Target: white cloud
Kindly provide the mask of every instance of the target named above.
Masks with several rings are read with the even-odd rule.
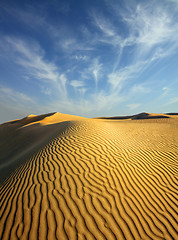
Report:
[[[88,62],[88,66],[82,69],[82,72],[80,69],[81,79],[88,81],[87,80],[91,81],[91,80],[95,82],[96,89],[97,89],[98,83],[101,78],[103,74],[102,69],[103,71],[103,64],[99,62],[99,59],[98,58],[94,58],[92,59]]]
[[[70,83],[70,85],[74,87],[75,88],[83,87],[84,86],[84,82],[82,81],[76,80],[72,80]]]
[[[98,12],[94,11],[90,13],[92,14],[91,15],[93,19],[94,23],[99,30],[106,36],[108,37],[112,37],[116,35],[115,30],[115,29],[114,25],[110,22],[109,17],[108,19],[102,15],[97,13]]]
[[[116,4],[110,3],[112,10],[115,15],[115,22],[111,22],[111,20],[104,17],[100,14],[92,14],[94,24],[103,32],[102,38],[99,34],[98,42],[102,41],[104,43],[108,44],[112,46],[116,49],[118,49],[118,57],[117,62],[115,68],[116,69],[120,62],[120,58],[121,58],[125,47],[131,46],[135,48],[134,57],[135,55],[134,61],[138,59],[142,60],[149,55],[151,49],[156,48],[155,50],[157,54],[153,54],[156,59],[161,58],[167,56],[168,53],[171,53],[170,48],[175,49],[178,44],[177,40],[178,38],[178,25],[177,21],[175,21],[173,12],[171,12],[167,5],[156,4],[156,2],[152,2],[148,3],[142,3],[129,7],[125,11],[121,11]],[[124,34],[118,27],[121,20],[125,23],[126,31]],[[165,44],[167,44],[166,51],[165,48]],[[161,48],[164,47],[164,50]]]
[[[44,83],[49,85],[48,89],[49,88],[55,88],[59,91],[61,98],[66,98],[67,96],[66,84],[67,80],[66,76],[62,73],[60,73],[58,67],[53,63],[49,62],[44,59],[44,52],[36,42],[33,42],[29,43],[17,38],[12,38],[8,37],[5,39],[7,42],[9,47],[11,48],[13,56],[14,61],[19,65],[20,65],[25,68],[30,77],[31,76],[32,76],[37,79]]]
[[[13,14],[23,26],[31,27],[30,30],[41,30],[40,34],[45,34],[47,40],[51,41],[51,45],[53,49],[49,54],[54,60],[47,60],[48,52],[45,52],[40,45],[41,40],[34,34],[39,43],[34,40],[14,37],[2,37],[0,41],[1,48],[7,49],[7,55],[9,59],[19,65],[29,84],[34,84],[33,87],[39,86],[39,88],[46,98],[54,98],[55,101],[46,106],[46,111],[52,109],[71,113],[73,111],[81,113],[101,111],[116,106],[123,101],[130,103],[133,95],[147,93],[150,91],[149,84],[150,79],[147,78],[146,73],[160,60],[169,56],[177,51],[178,41],[178,23],[174,20],[175,12],[171,15],[168,5],[158,4],[154,0],[148,3],[141,1],[139,5],[137,0],[124,9],[124,11],[116,9],[112,1],[107,1],[107,4],[113,7],[112,17],[106,8],[107,14],[102,14],[102,8],[97,13],[97,8],[89,16],[93,19],[84,26],[85,22],[73,29],[64,20],[64,24],[51,24],[44,12],[38,16],[37,11],[26,10],[24,11],[15,9],[12,13],[9,7],[9,14]],[[18,95],[27,102],[28,96],[9,92],[5,89],[11,98],[18,99]],[[138,107],[138,103],[135,103],[126,105],[131,109]],[[161,90],[166,94],[169,90],[164,88]],[[92,28],[94,23],[96,28]],[[146,72],[143,78],[142,74]],[[124,95],[126,90],[128,94]]]
[[[94,50],[93,46],[90,44],[89,44],[85,41],[81,41],[81,40],[74,37],[70,37],[66,36],[61,39],[59,39],[58,46],[64,51],[67,53],[71,54],[71,52],[84,51],[84,52],[86,51],[90,51]]]
[[[165,96],[169,94],[170,90],[170,88],[166,86],[162,88],[163,93],[161,94]]]
[[[73,58],[80,61],[84,61],[88,60],[88,57],[85,55],[75,55]]]
[[[71,52],[82,51],[90,51],[94,49],[87,41],[87,43],[73,34],[73,30],[68,24],[63,21],[62,24],[53,24],[50,22],[50,18],[47,13],[49,6],[55,8],[55,10],[66,15],[70,9],[69,3],[62,3],[61,1],[59,5],[56,1],[45,2],[41,5],[36,1],[30,8],[28,4],[24,4],[24,8],[22,9],[19,7],[11,7],[10,4],[4,4],[3,8],[9,15],[14,17],[23,25],[35,31],[40,31],[41,36],[49,40],[53,46],[55,46],[56,50],[59,51],[61,50],[67,54],[71,54]],[[91,38],[90,41],[91,43]]]
[[[135,64],[126,66],[127,67],[120,68],[119,70],[112,73],[108,75],[108,82],[111,84],[113,89],[121,90],[123,85],[127,81],[130,79],[132,79],[139,75],[142,70],[144,69],[147,62],[136,62]]]
[[[119,71],[118,72],[112,73],[108,75],[108,82],[112,85],[112,89],[116,89],[117,88],[118,90],[122,90],[121,89],[123,85],[123,82],[128,79],[127,78],[126,74],[123,73],[125,72]]]
[[[137,5],[135,11],[130,10],[130,14],[124,16],[123,18],[125,22],[128,26],[130,32],[128,37],[126,41],[126,45],[132,45],[137,47],[135,55],[140,58],[147,57],[152,48],[158,48],[159,52],[157,52],[157,58],[161,58],[169,52],[174,45],[174,49],[178,44],[177,42],[178,36],[178,23],[174,19],[174,18],[166,7],[164,6],[153,4],[141,4],[143,3]],[[167,44],[167,48],[164,47],[164,54],[161,47]]]
[[[151,90],[149,88],[142,85],[142,84],[139,84],[135,85],[130,89],[130,93],[133,94],[147,93]]]
[[[0,98],[2,102],[7,102],[11,104],[11,105],[20,104],[24,105],[29,104],[33,104],[35,102],[33,98],[21,92],[17,91],[15,91],[15,90],[11,88],[5,87],[1,85],[0,88]]]
[[[103,91],[101,91],[99,92],[95,95],[94,96],[95,101],[94,102],[94,109],[92,110],[96,109],[96,114],[98,110],[99,111],[101,112],[101,111],[105,112],[111,110],[113,108],[118,107],[119,104],[125,100],[125,99],[116,92],[114,92],[110,93],[110,94]]]
[[[93,61],[93,62],[89,70],[90,71],[91,71],[94,77],[96,86],[97,87],[99,79],[101,74],[102,68],[102,64],[100,64],[98,59],[96,57]]]

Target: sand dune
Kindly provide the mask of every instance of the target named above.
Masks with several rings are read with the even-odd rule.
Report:
[[[165,118],[169,118],[173,115],[177,116],[178,114],[178,113],[174,113],[160,114],[152,114],[144,112],[143,113],[135,114],[136,115],[122,116],[107,117],[103,117],[93,118],[96,119],[108,119],[119,120],[128,119],[132,120],[145,119],[152,119]]]
[[[0,161],[1,184],[0,189],[0,239],[90,239],[110,239],[178,239],[177,231],[178,211],[177,205],[178,183],[178,116],[169,114],[169,118],[154,118],[134,120],[89,119],[57,113],[38,116],[31,115],[21,120],[11,121],[0,126],[2,155]]]

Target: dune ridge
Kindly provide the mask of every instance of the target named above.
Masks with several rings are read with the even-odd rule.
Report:
[[[39,132],[49,126],[55,130],[44,145],[39,145],[39,149],[13,172],[0,186],[0,239],[112,239],[177,239],[177,224],[178,218],[177,214],[178,174],[178,160],[177,156],[178,148],[178,118],[174,117],[159,119],[146,119],[131,121],[127,120],[115,121],[104,119],[88,119],[60,114],[50,114],[36,119],[38,124],[34,121],[21,123],[21,129],[27,134],[26,130]],[[16,122],[16,127],[20,123]]]

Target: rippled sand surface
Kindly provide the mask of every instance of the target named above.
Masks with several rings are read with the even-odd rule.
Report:
[[[2,176],[0,188],[0,239],[58,239],[62,240],[67,239],[73,240],[78,239],[98,240],[107,239],[178,239],[177,231],[178,211],[177,203],[178,189],[178,117],[136,120],[87,119],[63,114],[56,113],[50,115],[36,116],[32,115],[27,118],[0,125],[2,157],[0,161],[0,172]]]

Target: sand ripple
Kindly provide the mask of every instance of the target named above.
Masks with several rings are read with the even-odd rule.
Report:
[[[0,239],[76,239],[110,239],[178,239],[177,231],[178,214],[177,216],[178,172],[177,150],[178,150],[177,127],[171,119],[139,120],[122,122],[116,121],[90,120],[70,121],[62,132],[13,173],[0,187]]]

